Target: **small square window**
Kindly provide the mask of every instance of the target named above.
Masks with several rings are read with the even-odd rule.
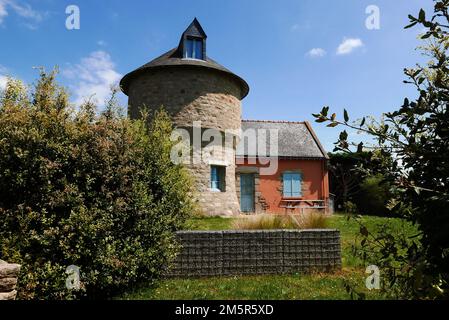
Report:
[[[211,168],[211,184],[210,186],[211,190],[216,191],[225,192],[225,183],[226,169],[224,166],[220,166],[212,165]]]

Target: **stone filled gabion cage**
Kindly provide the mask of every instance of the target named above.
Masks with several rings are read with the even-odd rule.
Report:
[[[201,126],[201,130],[214,129],[224,136],[226,132],[231,133],[233,141],[224,148],[209,151],[207,156],[200,159],[192,157],[190,163],[186,165],[195,182],[195,193],[200,209],[208,215],[232,215],[240,213],[240,208],[236,193],[235,180],[235,154],[241,128],[241,100],[248,94],[249,86],[244,80],[206,56],[205,47],[206,36],[196,18],[182,36],[178,47],[169,51],[161,56],[124,76],[120,83],[123,92],[128,95],[128,113],[131,118],[138,118],[141,114],[141,109],[156,110],[162,106],[171,116],[177,128],[183,128],[190,132],[197,126]],[[190,37],[194,37],[203,41],[202,59],[193,59],[185,58],[184,41]],[[219,192],[212,189],[210,181],[211,165],[225,167],[224,182],[225,188]],[[212,141],[207,140],[202,143],[202,148]],[[225,147],[225,138],[221,145]],[[195,139],[193,134],[190,139]]]
[[[341,269],[341,253],[340,234],[338,230],[330,229],[313,229],[309,230],[253,230],[203,231],[183,231],[176,233],[181,249],[172,266],[167,270],[167,277],[192,277],[244,275],[283,274],[318,272],[332,272]]]

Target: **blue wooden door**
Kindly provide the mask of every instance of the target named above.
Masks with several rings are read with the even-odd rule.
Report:
[[[254,184],[254,174],[241,174],[240,177],[240,192],[241,200],[240,198],[241,206],[241,211],[244,212],[254,212],[254,195],[255,191]]]

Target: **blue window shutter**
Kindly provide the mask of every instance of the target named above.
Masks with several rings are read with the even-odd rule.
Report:
[[[291,174],[287,173],[284,173],[283,176],[283,195],[286,197],[291,197],[292,191]]]
[[[283,176],[283,196],[286,197],[299,197],[302,195],[301,186],[302,182],[301,179],[301,175],[298,173],[284,173]]]
[[[301,196],[301,175],[296,173],[291,175],[292,177],[292,195],[293,197],[297,197]]]

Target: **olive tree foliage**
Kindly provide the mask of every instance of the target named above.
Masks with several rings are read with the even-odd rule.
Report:
[[[172,125],[167,114],[162,109],[151,116],[152,121],[128,119],[117,105],[114,91],[104,111],[99,114],[91,101],[87,101],[76,110],[70,106],[67,94],[55,81],[55,72],[47,73],[41,69],[40,77],[30,90],[19,81],[10,79],[0,99],[0,259],[22,265],[18,286],[19,299],[54,299],[107,297],[140,282],[148,283],[158,278],[176,253],[177,247],[173,233],[182,227],[192,208],[190,197],[190,179],[184,169],[170,161]],[[80,287],[66,287],[66,268],[72,264],[80,268]]]
[[[403,103],[397,110],[384,114],[384,121],[377,123],[363,119],[350,122],[349,115],[345,109],[342,119],[337,119],[337,114],[329,112],[329,107],[324,107],[319,114],[313,114],[317,122],[328,123],[329,127],[344,126],[364,132],[374,137],[383,151],[391,153],[394,160],[392,171],[385,173],[386,179],[394,185],[396,197],[389,204],[390,209],[418,226],[419,233],[413,236],[399,236],[390,232],[387,224],[383,231],[373,234],[361,223],[362,246],[359,252],[372,263],[382,268],[383,289],[385,293],[404,298],[436,298],[449,297],[449,115],[448,107],[449,99],[449,15],[448,10],[449,0],[434,1],[434,13],[429,17],[422,9],[417,16],[409,15],[410,23],[406,28],[410,28],[417,25],[424,27],[426,31],[421,37],[424,43],[419,49],[430,59],[426,65],[418,65],[404,70],[407,78],[404,82],[415,87],[417,91],[417,98],[413,100],[406,98]],[[339,139],[336,143],[336,150],[351,153],[356,145],[359,152],[364,149],[363,143],[349,142],[346,130],[340,133]]]

